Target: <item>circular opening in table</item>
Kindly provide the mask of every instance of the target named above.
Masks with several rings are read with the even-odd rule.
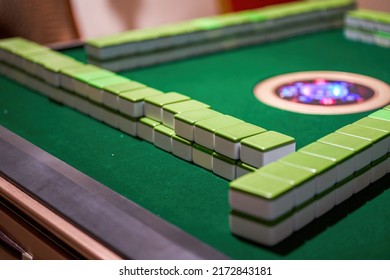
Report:
[[[312,72],[300,72],[287,74],[274,77],[266,80],[258,84],[255,88],[255,96],[262,102],[274,107],[290,111],[309,114],[344,114],[368,111],[382,107],[390,103],[390,87],[385,83],[374,78],[353,73],[326,71],[314,71]]]

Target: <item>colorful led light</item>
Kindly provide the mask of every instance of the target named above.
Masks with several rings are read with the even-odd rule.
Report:
[[[368,87],[354,83],[350,83],[343,81],[334,81],[318,78],[319,79],[304,81],[297,81],[287,84],[281,86],[276,89],[276,94],[281,98],[293,102],[305,104],[328,106],[342,105],[349,104],[360,103],[370,98],[374,95],[374,91]]]

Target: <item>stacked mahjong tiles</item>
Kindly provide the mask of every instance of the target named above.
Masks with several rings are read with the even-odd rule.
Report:
[[[390,105],[351,124],[347,125],[309,145],[274,162],[253,172],[241,177],[230,183],[230,205],[232,209],[230,216],[230,225],[232,233],[245,238],[269,246],[275,245],[303,227],[360,191],[390,172]]]
[[[385,47],[390,47],[390,13],[368,10],[355,10],[347,13],[345,21],[345,36],[352,40],[360,41]]]
[[[114,71],[119,71],[127,69],[132,69],[185,58],[239,47],[254,44],[264,43],[298,35],[342,26],[345,12],[354,7],[355,1],[349,0],[326,0],[322,1],[301,1],[270,6],[264,8],[191,20],[185,22],[147,29],[135,30],[90,40],[87,43],[86,47],[89,63]]]
[[[0,72],[5,75],[41,93],[58,102],[66,105],[133,136],[137,136],[178,157],[196,164],[224,178],[231,180],[295,151],[295,142],[293,138],[274,131],[267,131],[263,128],[213,110],[205,103],[192,99],[184,94],[173,92],[166,93],[92,65],[84,64],[52,50],[21,38],[0,39]]]

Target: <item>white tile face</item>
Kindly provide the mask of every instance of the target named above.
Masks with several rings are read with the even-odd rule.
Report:
[[[118,115],[119,125],[119,129],[127,134],[131,135],[132,136],[137,136],[137,122],[126,118],[122,116]]]
[[[230,189],[229,194],[229,200],[231,208],[243,213],[265,220],[272,221],[278,218],[293,209],[294,198],[292,192],[288,192],[288,193],[274,200],[267,200]]]
[[[345,161],[338,164],[336,170],[337,168],[337,182],[339,182],[351,175],[352,175],[355,170],[355,162],[353,158],[350,158],[346,160]]]
[[[195,126],[194,131],[194,137],[195,143],[196,143],[207,148],[211,150],[214,150],[214,133],[212,133],[201,128]]]
[[[227,163],[227,162],[221,160],[214,157],[213,160],[213,172],[218,175],[228,180],[234,180],[236,177],[236,165]]]
[[[334,207],[335,203],[335,192],[333,191],[315,201],[315,202],[316,211],[315,209],[316,214],[316,218],[320,217],[321,216],[332,209]]]
[[[118,110],[119,105],[119,99],[118,95],[105,91],[103,91],[103,100],[102,100],[104,105],[114,110]]]
[[[353,171],[357,171],[369,165],[372,161],[373,154],[373,150],[372,147],[369,148],[361,152],[354,156],[355,162],[355,170]]]
[[[313,198],[316,192],[316,188],[317,184],[315,177],[314,179],[308,181],[297,187],[293,189],[294,197],[294,206],[298,206],[302,204],[312,198]]]
[[[237,165],[236,168],[236,177],[238,178],[249,173],[251,172],[249,171],[248,170],[241,167],[242,166]]]
[[[137,128],[137,135],[138,137],[151,143],[153,143],[155,142],[154,137],[154,128],[146,125],[141,122],[139,122]]]
[[[386,160],[385,160],[380,163],[372,167],[372,173],[371,182],[374,182],[378,180],[384,176],[386,175],[387,171],[387,164],[388,164]]]
[[[338,188],[334,191],[335,193],[335,205],[337,205],[343,202],[352,196],[354,192],[355,178],[351,180]]]
[[[103,98],[103,91],[100,89],[90,86],[89,86],[87,90],[87,94],[89,99],[94,102],[100,104],[102,104]]]
[[[378,159],[386,154],[387,154],[387,149],[388,151],[389,146],[388,146],[390,137],[388,137],[382,140],[377,143],[374,144],[372,148],[373,156],[372,161],[374,161]]]
[[[119,115],[116,113],[112,111],[105,109],[103,113],[103,121],[107,124],[114,128],[119,128]]]
[[[173,129],[174,125],[174,114],[168,111],[164,110],[162,110],[162,123],[166,126],[172,129]]]
[[[66,106],[74,109],[75,108],[75,104],[76,100],[73,94],[72,94],[67,91],[60,89],[62,90],[64,94],[63,95],[64,99],[63,97],[63,104]]]
[[[241,145],[240,143],[232,142],[224,138],[215,135],[214,140],[215,138],[215,151],[232,159],[238,160],[240,157],[240,149]]]
[[[154,134],[154,145],[168,152],[172,152],[172,139],[171,137],[161,133],[157,131],[155,131]]]
[[[60,77],[59,73],[48,71],[50,70],[44,70],[43,75],[44,75],[43,77],[46,82],[54,86],[58,87],[60,84]]]
[[[75,101],[76,99],[75,105],[75,109],[87,115],[89,115],[90,107],[91,107],[91,103],[87,100],[83,98],[79,97],[76,94],[75,96]]]
[[[103,115],[104,109],[101,107],[91,102],[90,105],[89,111],[89,115],[93,118],[99,121],[103,121]]]
[[[192,150],[193,152],[192,157],[195,164],[204,168],[208,170],[212,171],[213,167],[213,159],[212,155],[205,153],[197,149],[193,148]]]
[[[73,78],[70,77],[66,75],[61,74],[60,77],[60,86],[63,88],[67,89],[69,91],[73,92],[75,91],[73,85]]]
[[[370,185],[372,176],[372,169],[370,169],[355,178],[354,191],[354,193],[356,193],[362,190]]]
[[[194,141],[194,126],[179,120],[175,119],[174,118],[173,126],[175,133],[179,136],[190,141]]]
[[[314,220],[315,216],[315,202],[313,202],[294,214],[293,218],[294,220],[294,231],[297,231],[307,225]]]
[[[174,139],[172,139],[172,153],[176,156],[190,162],[192,161],[192,146],[188,145]]]
[[[124,114],[131,117],[136,118],[142,117],[144,114],[144,101],[137,102],[133,102],[120,98],[119,97],[119,102],[118,107],[119,111]]]
[[[333,167],[320,174],[316,176],[317,185],[316,189],[316,193],[319,194],[330,188],[335,185],[337,177],[337,168],[335,167]]]
[[[293,219],[294,218],[290,217],[278,224],[272,227],[267,226],[260,223],[257,223],[251,220],[240,217],[234,215],[230,215],[230,228],[233,234],[263,245],[271,246],[275,245],[292,234],[293,230]]]
[[[86,83],[80,81],[76,79],[73,79],[73,83],[72,88],[73,86],[73,91],[80,95],[81,96],[88,98],[89,98],[88,94],[90,90],[90,86]]]
[[[265,165],[275,161],[295,151],[295,143],[287,145],[271,150],[264,152],[257,150],[245,145],[241,145],[240,155],[241,161],[251,165],[257,168],[259,168]]]
[[[154,105],[150,103],[145,102],[144,108],[145,110],[144,112],[146,117],[150,118],[157,121],[162,122],[162,108]]]

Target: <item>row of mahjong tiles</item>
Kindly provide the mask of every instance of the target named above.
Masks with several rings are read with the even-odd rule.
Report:
[[[151,41],[155,42],[153,49],[160,48],[166,48],[169,42],[161,40],[167,38],[183,35],[187,35],[202,31],[221,30],[234,26],[259,22],[267,22],[271,27],[274,21],[285,17],[298,15],[300,16],[305,13],[318,12],[312,16],[318,19],[322,12],[326,12],[327,9],[331,9],[347,7],[353,5],[355,1],[347,0],[342,1],[338,0],[327,0],[325,1],[302,1],[275,5],[264,8],[215,16],[213,17],[196,19],[186,22],[163,26],[142,30],[130,31],[89,40],[87,43],[87,51],[93,56],[103,59],[110,58],[121,55],[121,53],[117,48],[110,52],[105,53],[93,52],[97,50],[103,51],[106,48],[132,43],[137,44],[144,41]],[[150,49],[150,42],[148,47],[147,43],[144,47],[138,46],[133,48],[129,46],[124,50],[125,54],[147,51]],[[175,44],[186,43],[182,40],[175,40],[170,43]],[[209,36],[204,36],[204,38],[198,36],[200,40],[205,40]],[[304,20],[304,17],[297,17],[296,20]],[[216,33],[215,35],[210,37],[219,36]],[[223,37],[223,32],[219,35]],[[156,41],[156,39],[161,39],[160,41]]]
[[[381,46],[390,47],[390,13],[381,12],[377,11],[365,10],[357,10],[348,12],[345,20],[345,36],[352,40],[356,40],[376,44]]]
[[[69,105],[131,135],[138,136],[155,144],[156,146],[188,161],[193,161],[198,165],[210,170],[227,179],[231,180],[237,178],[237,165],[240,175],[277,159],[295,150],[295,142],[293,138],[276,132],[266,130],[228,115],[224,115],[211,109],[209,105],[191,99],[187,96],[177,93],[165,93],[91,65],[80,64],[71,60],[65,63],[63,55],[59,55],[58,60],[53,59],[56,53],[45,48],[40,49],[34,43],[29,47],[29,43],[21,39],[2,41],[3,50],[5,44],[12,51],[12,41],[17,46],[24,46],[25,52],[11,53],[11,57],[4,59],[8,64],[17,61],[22,57],[21,63],[14,65],[31,74],[37,73],[37,78],[43,78],[52,86],[63,88],[61,92],[56,90],[57,96],[52,94],[49,96],[55,100]],[[52,92],[52,88],[45,86],[37,79],[32,84],[41,84],[35,88],[46,93]],[[55,72],[46,73],[62,63],[66,66],[57,68]],[[46,60],[48,56],[53,60],[53,64]],[[38,62],[34,68],[33,62]],[[33,79],[29,77],[30,84]],[[20,71],[18,75],[24,75]],[[38,64],[43,61],[43,65]]]
[[[293,36],[342,26],[345,11],[353,7],[353,1],[324,1],[315,3],[308,1],[283,4],[269,7],[258,10],[193,20],[193,21],[171,25],[167,27],[159,27],[148,30],[137,30],[92,40],[87,43],[86,47],[89,63],[115,71],[120,71],[126,69],[133,69],[204,54],[221,51],[248,45],[267,42]]]
[[[267,245],[275,245],[293,233],[327,212],[353,195],[390,172],[390,104],[387,107],[340,129],[297,151],[251,173],[241,177],[230,183],[230,203],[232,210],[230,218],[230,225],[233,233],[256,242]]]

